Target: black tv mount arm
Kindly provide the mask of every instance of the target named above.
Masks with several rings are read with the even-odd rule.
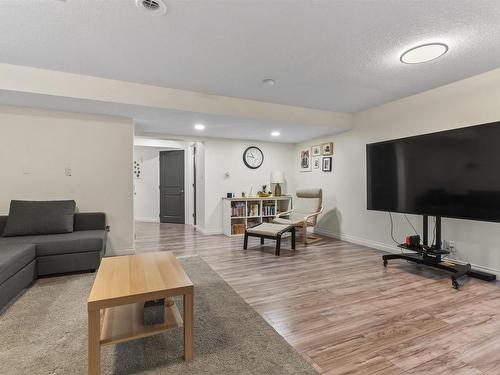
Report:
[[[450,261],[443,261],[442,256],[450,254],[448,251],[441,249],[441,216],[435,216],[435,245],[429,246],[428,215],[423,215],[423,245],[416,247],[408,247],[404,244],[400,244],[398,247],[405,250],[410,250],[416,253],[387,254],[382,256],[384,267],[387,267],[388,260],[395,259],[401,259],[429,266],[446,271],[451,272],[451,279],[453,288],[458,289],[460,285],[457,280],[466,275],[476,277],[484,280],[491,281],[496,279],[495,275],[490,274],[479,271],[473,271],[470,264],[460,264]]]
[[[435,250],[440,250],[441,248],[441,217],[436,215],[435,220],[435,245],[431,244]],[[423,246],[426,247],[428,246],[428,215],[423,215]]]

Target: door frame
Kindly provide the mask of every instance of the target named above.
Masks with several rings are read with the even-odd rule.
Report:
[[[190,212],[192,223],[195,227],[197,224],[197,208],[196,210],[197,201],[196,197],[197,191],[197,183],[196,179],[197,173],[197,164],[196,160],[197,156],[197,144],[195,143],[191,146],[192,148],[192,155],[191,159],[192,165],[191,175],[192,181],[190,185],[192,186],[192,198],[193,206],[192,213]]]

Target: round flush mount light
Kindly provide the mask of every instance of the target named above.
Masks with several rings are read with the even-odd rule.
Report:
[[[165,14],[167,10],[166,6],[163,2],[162,0],[136,0],[136,6],[145,12],[146,12],[151,15],[161,15]]]
[[[414,47],[408,50],[401,55],[400,60],[402,63],[409,64],[417,64],[427,62],[435,59],[445,54],[448,50],[448,46],[443,43],[429,43]]]
[[[280,132],[278,131],[273,131],[272,133],[271,131],[271,136],[276,137],[280,136]]]
[[[267,78],[268,79],[263,79],[262,82],[264,85],[269,86],[273,86],[275,85],[275,81],[273,79]]]
[[[200,123],[194,125],[194,129],[199,130],[203,130],[205,129],[205,125]]]

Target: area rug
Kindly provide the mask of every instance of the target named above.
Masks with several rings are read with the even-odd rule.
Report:
[[[104,347],[101,352],[101,368],[103,374],[306,374],[316,374],[315,370],[219,276],[199,257],[180,258],[179,260],[195,285],[194,360],[187,362],[183,361],[182,329],[178,328],[156,336]],[[95,274],[81,274],[40,279],[0,314],[0,374],[85,374],[87,370],[87,316],[86,302]],[[177,301],[182,309],[181,299]]]

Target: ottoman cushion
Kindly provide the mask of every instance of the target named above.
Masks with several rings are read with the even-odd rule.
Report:
[[[252,228],[248,228],[246,232],[253,234],[269,236],[276,236],[281,232],[285,231],[290,228],[290,225],[279,224],[269,223],[263,223],[259,225]]]

